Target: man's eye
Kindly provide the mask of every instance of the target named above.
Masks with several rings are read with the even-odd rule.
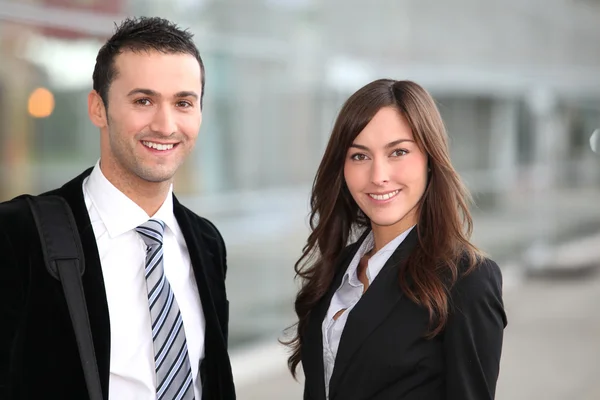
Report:
[[[177,106],[180,107],[185,108],[189,108],[193,106],[189,101],[181,101],[177,103]]]

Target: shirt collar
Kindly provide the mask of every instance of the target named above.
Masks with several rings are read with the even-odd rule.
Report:
[[[372,256],[369,260],[369,266],[367,269],[367,276],[370,283],[374,279],[384,266],[387,261],[391,256],[391,255],[401,244],[413,229],[415,225],[414,225],[409,228],[400,234],[385,246]],[[370,266],[373,265],[373,268]]]
[[[117,188],[105,177],[100,168],[100,161],[98,161],[85,184],[85,189],[98,212],[102,221],[104,224],[110,237],[113,238],[132,230],[144,223],[150,219],[146,212]],[[178,226],[173,213],[172,185],[171,185],[165,200],[159,209],[152,218],[161,219],[170,230],[176,231]]]
[[[360,261],[364,255],[373,249],[374,245],[374,236],[372,230],[363,241],[354,256],[342,279],[342,285],[347,281],[355,286],[361,284],[357,277],[356,271],[360,263]]]
[[[376,253],[371,256],[368,262],[366,273],[369,281],[371,283],[383,267],[394,251],[398,248],[414,227],[416,225],[413,225],[388,243]],[[364,255],[373,249],[374,245],[374,236],[372,230],[364,240],[352,261],[343,278],[343,282],[346,281],[356,286],[361,284],[356,272],[361,259]]]

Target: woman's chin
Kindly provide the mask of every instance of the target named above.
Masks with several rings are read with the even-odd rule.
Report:
[[[386,217],[382,217],[380,216],[375,218],[371,218],[371,222],[375,225],[381,227],[389,227],[397,225],[401,223],[403,219],[402,217],[392,217],[394,216]]]
[[[372,215],[368,215],[372,224],[378,227],[392,227],[397,228],[404,227],[407,229],[415,224],[413,216],[415,214],[408,212],[409,213],[403,212],[405,213],[386,213],[388,215],[383,215],[384,213],[372,213]]]

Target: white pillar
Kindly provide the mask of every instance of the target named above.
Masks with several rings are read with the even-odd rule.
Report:
[[[554,92],[544,89],[538,89],[533,91],[528,99],[533,118],[532,125],[534,132],[534,152],[533,157],[536,167],[536,180],[535,184],[544,187],[552,187],[557,183],[561,165],[567,159],[568,143],[568,131],[565,116],[561,115],[558,105],[558,100]]]
[[[489,150],[489,155],[491,174],[493,181],[496,186],[497,200],[501,200],[512,193],[517,183],[518,159],[518,102],[514,99],[507,98],[496,100],[492,108],[490,127]]]
[[[554,193],[556,193],[560,169],[564,167],[564,163],[567,159],[568,143],[568,133],[565,118],[560,112],[558,101],[555,93],[544,89],[540,89],[532,92],[528,102],[532,115],[532,127],[534,136],[533,157],[535,168],[532,183],[532,211],[535,215],[534,220],[537,230],[537,239],[539,243],[548,243],[558,228],[554,222],[554,217],[556,210]]]

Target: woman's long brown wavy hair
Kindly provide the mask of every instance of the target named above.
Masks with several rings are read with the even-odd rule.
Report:
[[[332,283],[339,257],[348,244],[354,231],[370,227],[370,221],[361,211],[348,190],[344,178],[344,162],[350,145],[380,109],[384,107],[394,107],[405,117],[411,128],[416,143],[428,157],[430,172],[428,184],[417,208],[418,214],[417,225],[418,243],[400,270],[399,281],[400,288],[410,299],[428,310],[430,319],[430,329],[426,337],[434,337],[442,331],[447,321],[449,309],[449,290],[459,277],[458,262],[466,257],[467,273],[477,265],[481,256],[479,252],[469,241],[472,229],[472,220],[468,208],[471,198],[450,161],[447,134],[439,112],[433,99],[427,91],[414,82],[382,79],[370,83],[360,89],[345,102],[336,121],[324,155],[317,172],[312,188],[310,222],[311,232],[300,258],[295,265],[296,274],[302,281],[302,287],[296,297],[295,308],[298,320],[295,336],[286,343],[293,350],[287,362],[292,375],[296,377],[296,369],[301,360],[303,333],[308,323],[311,311],[323,297]]]

